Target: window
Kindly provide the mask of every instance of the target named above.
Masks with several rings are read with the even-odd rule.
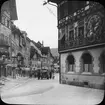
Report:
[[[71,15],[73,10],[73,5],[72,1],[69,1],[68,4],[68,9],[69,15]]]
[[[65,2],[61,4],[58,8],[58,19],[62,19],[64,17],[68,15],[68,2]]]
[[[69,41],[75,40],[74,39],[74,30],[70,30],[72,31],[69,31]]]
[[[68,15],[68,2],[65,2],[64,5],[64,17]]]
[[[72,1],[68,1],[68,9],[69,15],[70,15],[77,11],[78,7],[78,1],[74,1],[76,0]]]
[[[76,2],[78,3],[78,9],[80,9],[84,7],[85,7],[86,3],[86,1],[80,1]]]
[[[60,19],[63,18],[64,14],[64,5],[61,5],[60,8]]]
[[[83,45],[84,41],[84,26],[82,26],[78,28],[78,33],[79,45]]]
[[[6,36],[4,36],[4,40],[7,45],[8,43],[8,37]]]
[[[84,72],[91,72],[92,68],[92,56],[88,53],[86,53],[82,55],[82,59],[83,69],[82,67],[83,71]]]
[[[0,43],[3,44],[4,42],[4,35],[2,33],[0,36]]]
[[[84,36],[84,26],[82,26],[78,28],[78,36],[79,38],[83,38]]]
[[[67,58],[67,69],[68,73],[69,71],[73,72],[74,70],[74,63],[75,65],[74,60],[74,56],[73,55],[69,55]]]
[[[10,19],[4,15],[2,15],[2,18],[1,23],[6,26],[6,27],[11,28],[11,26]]]
[[[25,46],[26,46],[26,43],[24,38],[22,38],[22,45]]]
[[[101,55],[100,64],[101,64],[100,68],[103,74],[104,72],[105,74],[105,53],[104,51]]]
[[[65,44],[65,35],[64,35],[61,40],[61,45],[64,46]]]

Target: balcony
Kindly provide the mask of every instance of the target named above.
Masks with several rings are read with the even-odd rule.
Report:
[[[10,47],[8,40],[0,39],[0,47],[8,47],[6,48]]]
[[[58,51],[60,52],[64,52],[69,50],[70,51],[80,49],[91,47],[95,46],[104,45],[105,47],[105,37],[101,37],[100,40],[98,38],[97,40],[97,36],[96,39],[95,37],[93,41],[89,41],[87,38],[79,39],[79,38],[75,40],[69,41],[64,41],[64,43],[61,43],[61,40],[58,41]]]

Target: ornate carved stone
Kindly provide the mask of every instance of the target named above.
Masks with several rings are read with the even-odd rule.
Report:
[[[99,13],[94,14],[88,17],[88,20],[87,21],[86,31],[87,31],[87,33],[86,36],[89,42],[94,42],[95,41],[95,38],[97,39],[98,38],[101,37],[99,35],[101,35],[101,30],[102,30],[102,22],[103,22],[101,17],[102,17],[102,14],[99,12]],[[98,37],[96,38],[96,37]]]

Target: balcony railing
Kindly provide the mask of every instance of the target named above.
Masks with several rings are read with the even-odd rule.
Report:
[[[60,40],[58,42],[58,51],[62,51],[67,50],[78,48],[78,49],[85,46],[85,47],[88,46],[94,45],[97,44],[103,44],[104,43],[105,45],[105,38],[103,37],[102,36],[100,40],[96,40],[96,37],[94,41],[88,41],[88,39],[87,38],[72,40],[74,41],[66,41],[62,44]]]

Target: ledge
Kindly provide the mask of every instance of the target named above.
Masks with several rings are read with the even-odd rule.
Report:
[[[70,74],[74,74],[76,72],[69,71],[71,72],[67,72],[67,75],[69,73]]]
[[[90,72],[83,72],[80,74],[93,74]]]

